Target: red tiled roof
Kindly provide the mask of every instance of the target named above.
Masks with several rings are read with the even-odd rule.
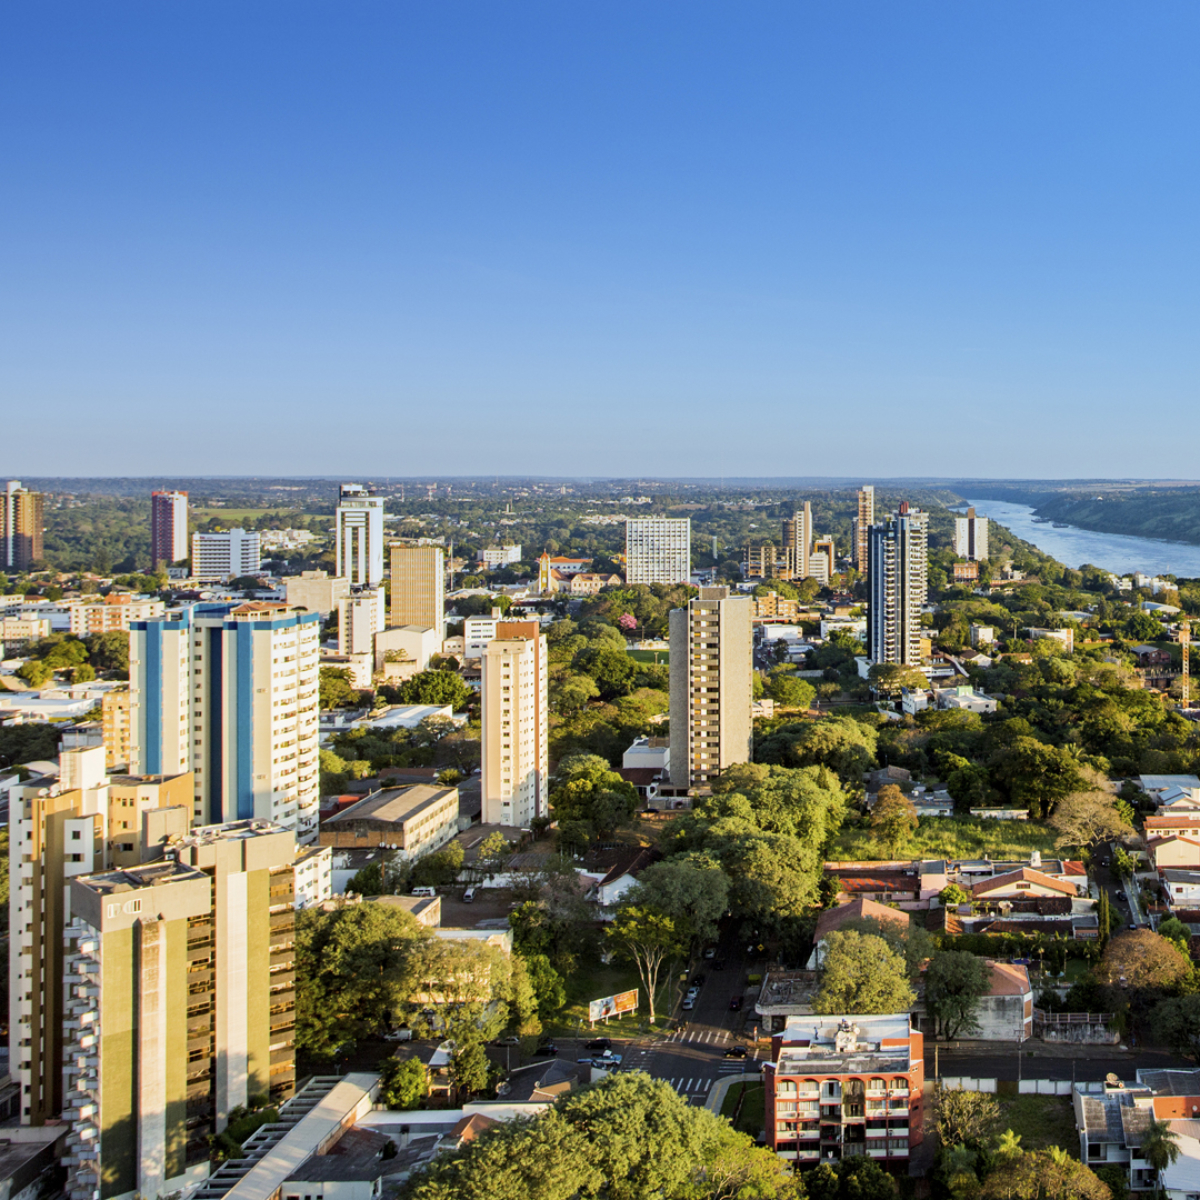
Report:
[[[1173,816],[1164,817],[1154,816],[1145,818],[1144,824],[1145,830],[1158,829],[1193,829],[1200,830],[1200,816],[1194,817]]]
[[[1086,877],[1087,873],[1085,865],[1080,861],[1069,861],[1065,860],[1062,862],[1063,874],[1071,876],[1079,876]]]
[[[831,872],[837,876],[841,890],[848,892],[906,892],[916,895],[919,891],[919,883],[917,879],[900,872],[892,873],[883,872],[875,873],[848,873],[844,874]]]
[[[840,928],[851,920],[870,919],[894,922],[906,928],[909,924],[909,918],[907,914],[874,901],[866,897],[860,897],[834,908],[823,911],[818,918],[814,933],[814,942],[818,942],[828,934]]]
[[[989,961],[988,965],[991,973],[991,986],[990,995],[996,996],[1005,995],[1024,995],[1032,991],[1026,967],[1017,964]]]
[[[1073,896],[1078,894],[1075,886],[1061,881],[1032,868],[1019,869],[981,882],[972,886],[972,896],[980,897],[1009,888],[1015,889],[1015,885],[1020,882],[1025,882]]]

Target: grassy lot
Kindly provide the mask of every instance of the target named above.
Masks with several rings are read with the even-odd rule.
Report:
[[[735,1126],[736,1129],[756,1138],[764,1129],[764,1118],[765,1091],[763,1083],[748,1083],[744,1082],[730,1087],[723,1102],[721,1115],[732,1121],[740,1099],[741,1106]]]
[[[901,858],[979,858],[986,854],[995,857],[1027,858],[1031,850],[1053,853],[1053,835],[1046,827],[1036,822],[957,818],[922,818],[915,834],[899,852]],[[832,843],[827,854],[828,859],[844,861],[888,859],[889,855],[868,826],[847,827]]]
[[[1078,1158],[1078,1137],[1075,1127],[1071,1097],[1022,1095],[1017,1096],[998,1097],[1002,1117],[998,1126],[1000,1131],[1011,1129],[1021,1137],[1021,1147],[1026,1150],[1036,1150],[1057,1146]]]
[[[629,1037],[641,1032],[648,1023],[648,1007],[639,976],[634,968],[622,964],[583,966],[567,980],[567,1005],[547,1024],[547,1032],[564,1036],[588,1031],[588,1002],[635,988],[640,990],[640,1008],[637,1013],[627,1014],[596,1026],[597,1036]],[[660,1006],[656,1011],[656,1027],[662,1026],[670,1006],[667,996],[674,996],[665,988],[660,988]]]
[[[277,508],[249,508],[215,507],[193,509],[190,514],[193,520],[201,522],[214,518],[224,521],[235,522],[267,516],[283,516],[298,511],[289,507]]]
[[[663,665],[669,665],[669,652],[662,650],[640,650],[632,649],[627,651],[628,656],[640,662]]]

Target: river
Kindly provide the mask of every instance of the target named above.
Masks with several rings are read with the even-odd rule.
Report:
[[[1086,564],[1102,567],[1118,575],[1135,572],[1151,574],[1171,574],[1186,578],[1200,578],[1200,546],[1126,535],[1096,532],[1070,526],[1057,527],[1034,519],[1034,509],[1026,505],[993,500],[967,500],[967,504],[975,507],[978,514],[1005,526],[1018,536],[1069,567],[1076,568]]]

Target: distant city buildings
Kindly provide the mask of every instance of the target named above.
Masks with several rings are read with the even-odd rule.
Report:
[[[857,513],[852,522],[853,530],[853,564],[860,573],[864,573],[868,570],[869,556],[869,530],[875,522],[875,505],[874,486],[865,484],[857,493]]]
[[[339,608],[339,601],[350,594],[350,583],[348,579],[338,576],[331,577],[323,570],[302,571],[298,576],[289,576],[284,582],[288,607],[302,608],[326,617]]]
[[[376,587],[382,583],[384,567],[384,499],[361,485],[348,483],[341,485],[335,517],[336,574],[349,580],[351,586]]]
[[[921,611],[927,597],[928,551],[928,515],[902,501],[898,511],[885,521],[870,528],[868,568],[868,657],[872,663],[886,663],[918,666],[921,662]]]
[[[670,663],[670,782],[678,788],[690,788],[708,783],[732,764],[750,762],[752,743],[752,601],[748,596],[732,595],[727,587],[701,587],[699,598],[690,600],[686,608],[672,610],[669,616]]]
[[[664,584],[687,583],[690,579],[690,547],[691,527],[690,518],[679,519],[656,517],[627,519],[626,524],[626,581],[630,584]]]
[[[791,579],[804,579],[810,576],[810,549],[814,536],[812,520],[811,502],[805,501],[802,509],[794,512],[792,517],[783,520],[783,577]]]
[[[829,584],[836,571],[836,557],[835,544],[831,538],[817,538],[814,531],[811,504],[807,500],[803,506],[782,522],[782,543],[779,553],[771,541],[760,544],[749,543],[746,547],[742,565],[744,576],[749,579],[778,579],[796,581],[812,578],[823,584]]]
[[[482,560],[485,567],[491,570],[520,562],[522,548],[520,544],[485,548],[482,553]]]
[[[525,828],[548,811],[548,728],[547,643],[537,622],[498,622],[494,637],[482,651],[481,707],[482,729],[481,762],[483,823]]]
[[[161,564],[169,566],[188,557],[189,550],[188,531],[188,493],[184,491],[154,491],[151,497],[151,568],[155,569]]]
[[[388,621],[389,626],[415,625],[436,629],[440,632],[444,630],[445,551],[439,546],[415,545],[392,541],[390,545],[390,580],[391,600]]]
[[[43,558],[44,499],[42,494],[23,488],[19,480],[9,480],[3,498],[3,508],[0,512],[0,569],[25,569]]]
[[[241,577],[260,574],[261,568],[261,548],[259,534],[239,527],[223,532],[196,532],[192,537],[192,576],[199,581],[222,582]]]
[[[965,516],[955,518],[954,553],[958,557],[977,562],[989,558],[988,533],[988,517],[977,517],[974,507],[969,507]]]
[[[269,820],[294,831],[302,842],[316,837],[319,790],[318,752],[319,616],[275,603],[252,602],[240,604],[198,604],[176,615],[130,625],[130,754],[132,771],[142,775],[195,772],[194,821],[200,825],[255,818]]]

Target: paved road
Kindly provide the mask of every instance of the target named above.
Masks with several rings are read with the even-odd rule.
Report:
[[[1008,1080],[1027,1079],[1101,1081],[1111,1072],[1126,1081],[1133,1080],[1137,1069],[1194,1069],[1195,1064],[1169,1053],[1152,1051],[1122,1051],[1108,1046],[1080,1046],[1076,1055],[1068,1056],[1038,1052],[1038,1044],[1028,1044],[1018,1053],[1015,1045],[991,1052],[961,1054],[940,1046],[936,1056],[936,1066],[940,1077],[955,1076],[994,1078]],[[933,1080],[935,1071],[935,1053],[928,1044],[925,1061],[927,1078]]]

